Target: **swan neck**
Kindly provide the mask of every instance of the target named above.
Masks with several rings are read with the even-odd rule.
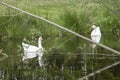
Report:
[[[37,47],[42,48],[42,45],[40,44],[37,45],[39,46]]]
[[[38,42],[38,47],[41,48],[42,48],[42,41],[40,39]]]

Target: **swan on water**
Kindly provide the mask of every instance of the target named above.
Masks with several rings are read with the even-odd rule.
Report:
[[[91,39],[96,42],[99,43],[101,38],[101,34],[100,27],[95,27],[97,26],[93,25],[92,28],[93,29],[91,33]],[[93,43],[92,48],[95,48],[96,46],[96,44],[94,44]]]
[[[23,48],[24,50],[24,54],[22,60],[23,61],[27,59],[31,59],[38,56],[38,60],[40,61],[38,61],[40,66],[44,65],[43,64],[42,59],[43,53],[44,55],[44,50],[42,46],[42,37],[40,36],[38,40],[38,47],[33,45],[27,44],[23,42],[22,43]]]

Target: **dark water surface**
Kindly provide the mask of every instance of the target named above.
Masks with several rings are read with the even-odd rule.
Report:
[[[76,80],[94,71],[102,68],[109,65],[114,63],[120,60],[120,58],[118,57],[113,57],[102,55],[97,55],[100,54],[104,54],[103,52],[107,53],[110,52],[103,49],[104,48],[96,47],[98,48],[93,51],[98,54],[96,55],[88,55],[84,53],[92,54],[92,51],[88,45],[90,44],[88,43],[83,41],[79,47],[77,45],[77,47],[74,45],[78,44],[73,42],[74,41],[70,41],[67,43],[64,44],[71,44],[71,46],[69,45],[64,45],[64,47],[61,47],[61,50],[55,49],[51,49],[57,47],[60,42],[59,40],[55,43],[52,39],[50,44],[50,40],[43,42],[43,45],[46,50],[45,54],[43,57],[44,63],[45,65],[41,67],[39,66],[37,58],[30,59],[23,62],[21,59],[22,59],[23,53],[23,49],[21,45],[21,41],[17,40],[10,40],[5,42],[0,42],[0,49],[2,49],[2,53],[6,54],[8,56],[3,55],[5,58],[0,60],[0,79],[3,80]],[[87,78],[90,80],[119,80],[120,77],[117,75],[120,75],[120,64],[116,66],[102,72],[103,73],[98,74],[93,77]],[[110,55],[114,55],[112,54],[107,54]],[[2,59],[2,55],[0,56]],[[120,48],[118,47],[117,47],[118,49]],[[81,50],[78,49],[80,48]],[[37,46],[37,43],[36,44]],[[54,45],[56,46],[53,46]],[[60,53],[62,54],[59,54]]]

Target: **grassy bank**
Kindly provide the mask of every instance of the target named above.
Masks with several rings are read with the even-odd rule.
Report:
[[[3,1],[8,3],[19,8],[37,15],[42,17],[59,24],[64,26],[76,32],[88,37],[90,36],[90,25],[91,27],[94,23],[95,24],[100,27],[103,34],[103,36],[106,40],[106,34],[109,33],[109,37],[112,41],[113,39],[111,38],[118,39],[119,39],[120,34],[119,29],[120,31],[119,24],[119,18],[115,15],[109,11],[103,6],[99,5],[101,4],[91,2],[87,2],[87,0],[84,1],[80,0],[65,0],[67,1],[61,0],[45,0],[47,1],[41,0],[42,1],[37,0],[33,1],[33,0],[10,0],[9,1],[3,0]],[[14,38],[22,39],[25,37],[31,38],[30,37],[32,36],[37,38],[40,35],[44,35],[45,37],[50,36],[54,34],[63,34],[64,32],[46,23],[29,16],[16,11],[11,9],[4,6],[0,6],[1,11],[0,12],[0,35],[1,39],[11,38],[16,39]],[[107,41],[103,40],[103,43],[109,45],[109,41],[105,42]]]

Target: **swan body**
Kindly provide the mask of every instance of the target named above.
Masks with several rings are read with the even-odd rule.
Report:
[[[101,38],[101,34],[100,27],[96,27],[94,24],[92,28],[93,28],[93,31],[91,33],[91,39],[96,42],[99,43]],[[96,46],[96,44],[93,44],[93,48],[97,47]]]
[[[22,43],[24,50],[24,55],[25,55],[23,59],[23,62],[26,57],[26,59],[29,58],[33,58],[37,56],[37,51],[38,53],[39,48],[35,46],[24,43]]]
[[[24,60],[33,58],[38,56],[39,64],[41,67],[43,65],[42,61],[42,57],[44,53],[44,51],[42,45],[42,37],[39,37],[38,42],[38,47],[36,46],[32,46],[34,45],[27,44],[23,42],[22,43],[23,48],[24,50],[24,54],[22,59],[24,62]]]

